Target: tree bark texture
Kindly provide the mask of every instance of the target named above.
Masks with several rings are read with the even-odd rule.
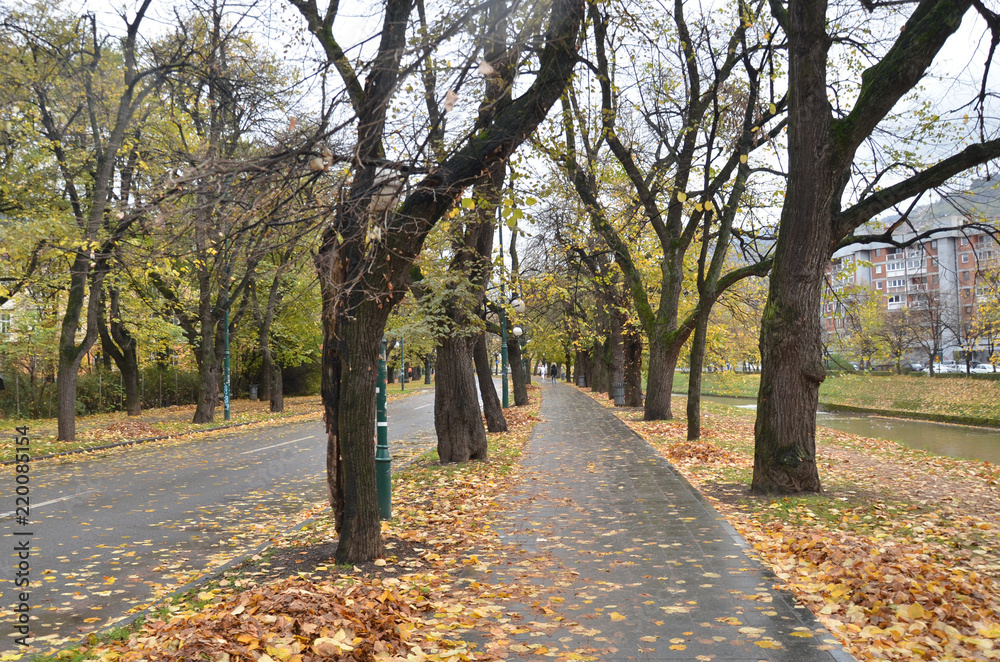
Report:
[[[57,369],[57,441],[71,441],[75,439],[76,394],[79,369],[84,355],[88,352],[95,342],[97,334],[96,325],[97,299],[100,295],[100,283],[90,289],[90,301],[85,303],[88,280],[88,266],[89,257],[82,251],[78,251],[71,268],[70,285],[66,311],[63,318],[59,340],[59,349]],[[76,333],[85,305],[88,312],[86,334],[80,345],[76,345]]]
[[[508,364],[510,369],[512,386],[515,406],[525,406],[529,403],[524,377],[524,369],[520,344],[518,339],[510,333],[507,340],[508,354]]]
[[[624,364],[625,394],[625,407],[639,407],[643,406],[642,377],[643,341],[641,332],[630,325],[626,325],[623,334]]]
[[[110,300],[110,307],[108,311],[102,300],[97,317],[98,329],[105,357],[113,359],[121,374],[125,398],[125,406],[128,417],[141,415],[141,404],[137,350],[137,343],[121,319],[120,304],[120,292],[115,287],[104,292]]]
[[[473,369],[472,347],[476,340],[469,336],[452,336],[441,339],[437,348],[437,375],[434,404],[434,419],[439,457],[442,464],[458,463],[474,460],[487,459],[487,443]]]
[[[481,333],[476,336],[472,349],[474,362],[477,375],[487,430],[491,432],[505,432],[508,428],[503,414],[502,405],[493,381],[486,341],[486,333]]]
[[[840,179],[833,146],[830,139],[831,109],[827,96],[826,83],[827,52],[831,41],[826,32],[826,2],[804,1],[789,5],[790,32],[789,163],[790,176],[779,226],[780,241],[777,246],[768,295],[762,317],[760,343],[762,367],[755,432],[755,458],[751,491],[758,493],[818,492],[821,488],[815,458],[815,429],[819,387],[825,377],[822,356],[820,309],[822,277],[831,251],[831,215]]]
[[[707,332],[711,308],[706,306],[698,311],[690,352],[690,368],[687,399],[687,440],[696,440],[700,438],[701,429],[700,404],[702,380],[702,374],[707,341]]]
[[[269,395],[270,411],[276,413],[284,411],[283,388],[282,371],[281,367],[277,365],[272,365],[268,380],[269,384]]]
[[[648,371],[647,392],[644,408],[644,420],[667,420],[673,418],[671,407],[671,395],[675,370],[681,348],[677,343],[668,344],[660,340],[650,341],[650,351]]]

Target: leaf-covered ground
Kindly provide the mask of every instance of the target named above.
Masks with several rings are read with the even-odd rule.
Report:
[[[75,649],[47,651],[45,659],[95,659],[110,662],[176,660],[291,662],[334,659],[391,661],[496,659],[484,644],[467,642],[464,635],[472,630],[504,632],[512,626],[503,613],[502,601],[520,596],[520,590],[482,582],[486,569],[508,555],[490,523],[502,508],[503,495],[518,476],[517,460],[537,419],[539,392],[533,387],[529,407],[507,409],[508,433],[490,436],[490,461],[441,467],[433,456],[417,462],[393,477],[394,520],[383,524],[387,555],[361,567],[338,567],[334,564],[335,536],[329,517],[320,516],[294,532],[275,536],[273,548],[188,594],[159,605],[140,625],[101,637],[94,636]]]
[[[753,415],[721,404],[704,413],[702,441],[686,442],[686,424],[677,421],[643,422],[640,411],[620,409],[616,412],[637,432],[651,442],[700,490],[740,532],[783,582],[860,660],[1000,660],[1000,467],[986,462],[953,459],[913,450],[895,443],[821,429],[818,438],[818,457],[824,494],[784,498],[754,497],[748,494],[753,458]],[[606,396],[594,396],[599,403],[608,404]],[[678,399],[676,410],[683,410],[683,399]]]
[[[195,404],[146,409],[138,417],[129,417],[123,412],[118,412],[77,417],[77,439],[72,441],[57,441],[57,419],[0,419],[0,429],[12,430],[18,426],[28,426],[32,440],[31,451],[33,457],[86,449],[153,437],[185,435],[236,424],[283,422],[316,418],[322,414],[322,404],[318,395],[284,398],[284,412],[272,413],[268,401],[231,400],[231,421],[225,422],[221,405],[216,409],[214,422],[198,424],[191,423],[195,410]],[[390,400],[408,396],[431,388],[421,384],[408,385],[405,391],[389,388],[387,395]],[[14,446],[0,448],[0,462],[13,460]]]

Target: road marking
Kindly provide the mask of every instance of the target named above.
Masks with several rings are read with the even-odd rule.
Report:
[[[89,490],[86,492],[59,498],[36,504],[32,504],[31,508],[38,508],[44,506],[49,505],[81,496],[91,493],[94,490]],[[15,514],[17,510],[1,513],[0,514],[0,520]]]
[[[312,439],[315,435],[308,436],[293,440],[272,445],[263,447],[240,453],[241,454],[249,454],[281,446],[298,442],[304,440]]]
[[[414,410],[417,410],[425,408],[433,405],[435,403],[430,403],[417,407],[415,407]]]

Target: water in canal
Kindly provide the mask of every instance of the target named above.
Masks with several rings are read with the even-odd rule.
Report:
[[[854,434],[899,442],[914,448],[952,457],[983,460],[1000,465],[1000,430],[995,429],[953,425],[906,419],[895,419],[859,414],[820,411],[817,416],[818,425]],[[756,399],[728,398],[703,396],[707,400],[747,408],[756,408]]]

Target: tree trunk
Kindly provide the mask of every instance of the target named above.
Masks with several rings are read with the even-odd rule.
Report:
[[[425,356],[424,363],[424,381],[425,385],[431,385],[431,377],[432,361],[433,355],[429,353]]]
[[[700,403],[703,367],[707,341],[707,331],[711,307],[705,306],[699,312],[697,319],[690,352],[690,368],[687,399],[687,440],[696,440],[700,438],[701,428]]]
[[[88,279],[87,273],[88,256],[78,251],[71,271],[70,286],[66,310],[61,326],[57,370],[57,441],[75,441],[75,422],[78,373],[82,359],[92,346],[96,338],[96,303],[95,296],[99,297],[99,289],[91,288],[91,301],[87,303],[87,332],[79,347],[75,341],[80,318],[85,306],[84,298]]]
[[[599,393],[610,394],[611,346],[610,337],[603,342],[595,343],[594,350],[592,354],[593,359],[591,363],[592,371],[592,380],[590,384],[591,390]]]
[[[507,344],[508,350],[508,361],[511,373],[511,379],[513,387],[515,406],[524,406],[528,404],[527,390],[525,385],[523,365],[520,345],[517,338],[512,335],[508,336]]]
[[[647,391],[644,409],[644,420],[668,420],[673,418],[671,408],[671,399],[674,374],[679,354],[680,347],[676,345],[668,345],[661,340],[650,342],[650,352],[648,372]]]
[[[491,373],[485,333],[481,333],[476,336],[472,350],[487,429],[490,432],[504,432],[508,430],[502,409],[502,404],[496,390]],[[428,382],[429,380],[429,365],[428,367]]]
[[[271,391],[273,380],[272,371],[274,367],[269,343],[266,337],[269,333],[265,331],[259,334],[259,341],[261,348],[262,360],[261,369],[259,375],[260,399],[271,401]]]
[[[614,394],[614,384],[625,384],[625,356],[623,336],[623,328],[626,316],[618,307],[610,307],[609,316],[611,333],[608,339],[609,347],[609,377],[610,385],[609,395],[613,400]]]
[[[589,353],[584,351],[577,351],[576,355],[574,375],[576,385],[587,387],[591,382]],[[581,375],[583,377],[582,384],[580,379]]]
[[[375,405],[376,369],[386,314],[376,311],[376,304],[366,300],[353,308],[356,312],[351,323],[337,323],[344,336],[338,347],[341,373],[340,405],[338,409],[338,426],[340,434],[341,475],[343,482],[344,507],[335,559],[338,564],[353,563],[378,557],[384,552],[377,502],[375,470],[375,443],[376,409]]]
[[[207,423],[214,421],[214,412],[219,402],[219,384],[220,378],[219,365],[214,356],[214,350],[211,350],[211,358],[204,357],[198,366],[199,382],[199,391],[196,409],[192,423]]]
[[[830,141],[831,113],[826,84],[827,51],[831,42],[826,33],[826,3],[794,3],[790,8],[789,145],[789,181],[779,226],[779,235],[761,327],[760,343],[762,366],[755,433],[755,456],[751,491],[755,493],[819,492],[821,488],[815,458],[815,431],[819,387],[826,376],[822,361],[822,333],[820,317],[821,285],[831,249],[832,213],[839,182],[836,151]]]
[[[476,387],[472,357],[472,345],[476,341],[468,336],[442,337],[437,347],[437,375],[434,404],[434,419],[439,457],[442,464],[459,463],[471,460],[485,460],[487,456],[487,442]]]
[[[110,310],[106,311],[103,300],[101,301],[97,315],[98,329],[104,355],[114,360],[122,376],[122,382],[125,393],[125,405],[128,417],[141,415],[141,399],[140,395],[137,350],[137,342],[122,322],[120,308],[120,293],[115,287],[106,291],[110,299]],[[106,318],[110,312],[110,323]]]
[[[269,393],[270,411],[275,413],[284,411],[283,390],[282,371],[280,366],[276,365],[271,365],[271,373],[268,380],[270,386]]]
[[[626,325],[623,334],[624,362],[625,396],[625,406],[630,407],[639,407],[643,405],[642,382],[642,359],[643,345],[642,334],[632,326]]]

